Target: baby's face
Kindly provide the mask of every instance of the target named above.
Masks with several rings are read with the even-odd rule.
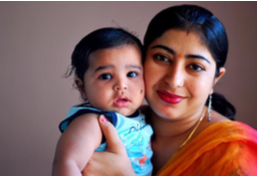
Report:
[[[84,76],[84,87],[87,99],[91,105],[99,109],[108,111],[112,111],[117,112],[126,116],[133,114],[141,105],[144,99],[145,87],[144,89],[143,71],[143,67],[141,61],[141,54],[138,48],[134,45],[125,45],[121,46],[108,49],[104,49],[98,50],[89,55],[89,67]]]

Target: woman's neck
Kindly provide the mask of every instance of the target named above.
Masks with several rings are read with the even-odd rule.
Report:
[[[181,119],[175,120],[170,120],[159,117],[154,111],[151,111],[151,113],[149,116],[154,132],[154,134],[152,138],[152,148],[154,152],[153,159],[152,157],[152,162],[154,167],[153,174],[156,174],[167,162],[181,147],[182,143],[183,145],[187,139],[194,129],[197,128],[199,121],[204,112],[203,109],[197,113],[196,114],[189,117],[179,118]]]
[[[203,114],[205,109],[202,109],[200,110],[194,114],[188,117],[181,118],[174,120],[162,118],[155,113],[154,111],[151,111],[150,118],[151,118],[151,122],[154,132],[155,139],[156,138],[166,138],[164,139],[170,138],[172,139],[184,135],[182,134],[186,134],[192,130],[195,126],[199,120],[199,119]]]

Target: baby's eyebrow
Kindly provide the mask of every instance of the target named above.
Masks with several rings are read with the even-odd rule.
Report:
[[[115,66],[111,65],[102,65],[104,66],[100,66],[96,68],[94,72],[96,73],[97,72],[101,70],[112,68],[115,68]],[[130,68],[128,69],[132,68],[142,70],[142,67],[138,65],[126,65],[125,68]]]
[[[142,67],[138,65],[127,65],[124,67],[129,68],[133,68],[137,69],[142,70]]]
[[[96,68],[94,72],[96,73],[97,72],[100,70],[106,69],[109,68],[114,68],[114,66],[112,65],[104,65],[102,66],[98,66],[100,67]]]

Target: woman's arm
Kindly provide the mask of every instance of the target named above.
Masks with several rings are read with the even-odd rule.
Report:
[[[113,125],[109,122],[107,120],[104,116],[100,116],[99,119],[99,123],[103,133],[106,138],[107,144],[107,150],[103,152],[95,152],[89,161],[87,165],[83,171],[83,175],[87,175],[108,176],[115,176],[113,175],[122,176],[134,176],[135,174],[132,168],[131,163],[128,157],[125,149],[117,134],[115,129]]]
[[[55,155],[52,174],[60,176],[69,175],[74,175],[79,176],[84,168],[88,162],[94,151],[101,143],[102,135],[97,119],[98,115],[94,114],[85,114],[75,119],[68,127],[61,136],[58,142]]]

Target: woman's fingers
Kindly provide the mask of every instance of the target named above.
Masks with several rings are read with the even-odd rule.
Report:
[[[107,142],[107,151],[115,153],[122,153],[126,152],[124,147],[116,131],[114,126],[102,115],[99,118],[99,122],[102,130]]]
[[[132,168],[131,163],[128,157],[125,149],[116,131],[114,126],[102,115],[99,118],[99,123],[107,142],[107,147],[106,151],[100,152],[95,152],[82,172],[83,175],[88,175],[93,176],[91,175],[104,176],[134,176],[135,174]]]
[[[110,152],[94,152],[93,156],[91,158],[85,168],[84,168],[82,172],[83,176],[105,176],[114,175],[114,170],[112,171],[108,170],[113,168],[111,165],[110,160],[114,159],[112,157],[108,157],[108,155],[112,155],[108,153]]]

